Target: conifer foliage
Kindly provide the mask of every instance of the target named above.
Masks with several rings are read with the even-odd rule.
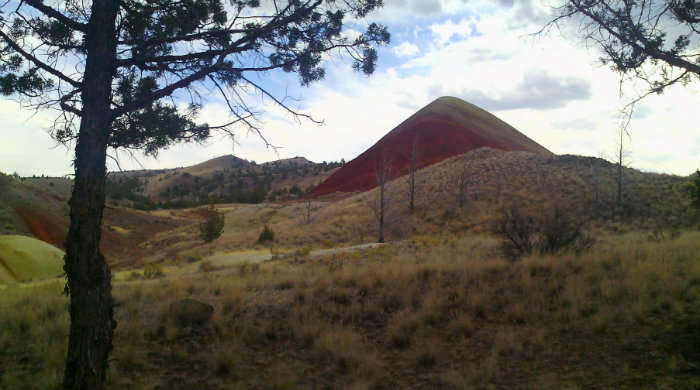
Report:
[[[220,237],[223,231],[224,223],[224,215],[217,210],[212,203],[205,212],[205,220],[199,224],[200,236],[204,241],[208,243],[212,242]]]

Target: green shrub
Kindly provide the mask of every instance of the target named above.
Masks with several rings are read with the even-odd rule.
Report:
[[[200,232],[200,236],[204,241],[208,243],[213,241],[220,237],[223,231],[224,223],[224,217],[223,213],[220,213],[215,209],[214,204],[211,204],[205,213],[205,221],[199,224]]]
[[[270,241],[274,241],[274,232],[266,225],[265,225],[258,238],[258,242],[259,244],[263,244]]]

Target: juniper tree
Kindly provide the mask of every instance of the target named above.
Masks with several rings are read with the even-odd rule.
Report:
[[[368,74],[374,73],[377,58],[376,45],[389,43],[389,35],[385,27],[370,22],[364,33],[348,38],[347,26],[382,5],[382,0],[184,0],[55,0],[46,3],[41,0],[6,0],[0,7],[0,93],[17,98],[33,109],[53,108],[61,111],[50,133],[57,141],[75,146],[75,180],[70,202],[70,227],[65,243],[65,268],[71,320],[68,351],[63,386],[67,388],[98,388],[103,386],[115,326],[109,269],[99,249],[105,193],[106,156],[109,149],[139,150],[154,156],[161,149],[182,141],[204,142],[215,130],[232,134],[239,126],[260,133],[257,111],[251,103],[251,96],[263,96],[298,117],[309,117],[285,105],[286,98],[268,89],[261,80],[270,72],[295,73],[303,87],[324,78],[323,62],[333,53],[348,54],[355,70]],[[217,93],[230,109],[230,123],[209,124],[197,121],[196,116],[211,92]]]
[[[208,243],[212,242],[220,237],[223,231],[224,223],[225,221],[223,213],[221,213],[216,209],[213,203],[205,210],[204,217],[205,215],[205,220],[199,224],[200,236],[204,241]]]

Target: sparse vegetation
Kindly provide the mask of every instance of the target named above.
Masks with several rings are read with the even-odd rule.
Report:
[[[676,239],[655,243],[638,233],[609,236],[586,252],[525,256],[515,264],[492,256],[496,243],[474,236],[459,239],[455,246],[425,240],[419,249],[408,245],[388,245],[356,254],[348,252],[297,261],[293,258],[262,264],[256,272],[202,273],[187,277],[115,283],[116,310],[115,359],[109,371],[107,388],[160,387],[255,387],[268,385],[283,388],[419,387],[423,388],[494,387],[583,387],[688,388],[697,383],[700,335],[696,328],[700,320],[700,234],[686,232]],[[60,282],[30,289],[0,289],[0,337],[4,350],[13,354],[0,354],[1,388],[48,388],[59,384],[68,324]],[[179,325],[170,305],[187,297],[214,306],[212,320],[196,327]]]

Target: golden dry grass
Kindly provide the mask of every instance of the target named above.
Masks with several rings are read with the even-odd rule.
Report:
[[[532,256],[513,263],[494,256],[495,240],[477,234],[438,243],[419,237],[404,244],[323,257],[291,256],[242,273],[237,270],[116,284],[118,326],[108,384],[110,388],[551,388],[691,388],[700,380],[700,233],[689,232],[674,240],[652,243],[641,233],[608,236],[589,252],[580,255]],[[59,285],[33,289],[0,290],[2,350],[13,352],[0,354],[0,388],[45,388],[59,383],[67,320]],[[188,327],[176,322],[169,305],[184,297],[205,301],[215,307],[214,317],[204,326]]]

